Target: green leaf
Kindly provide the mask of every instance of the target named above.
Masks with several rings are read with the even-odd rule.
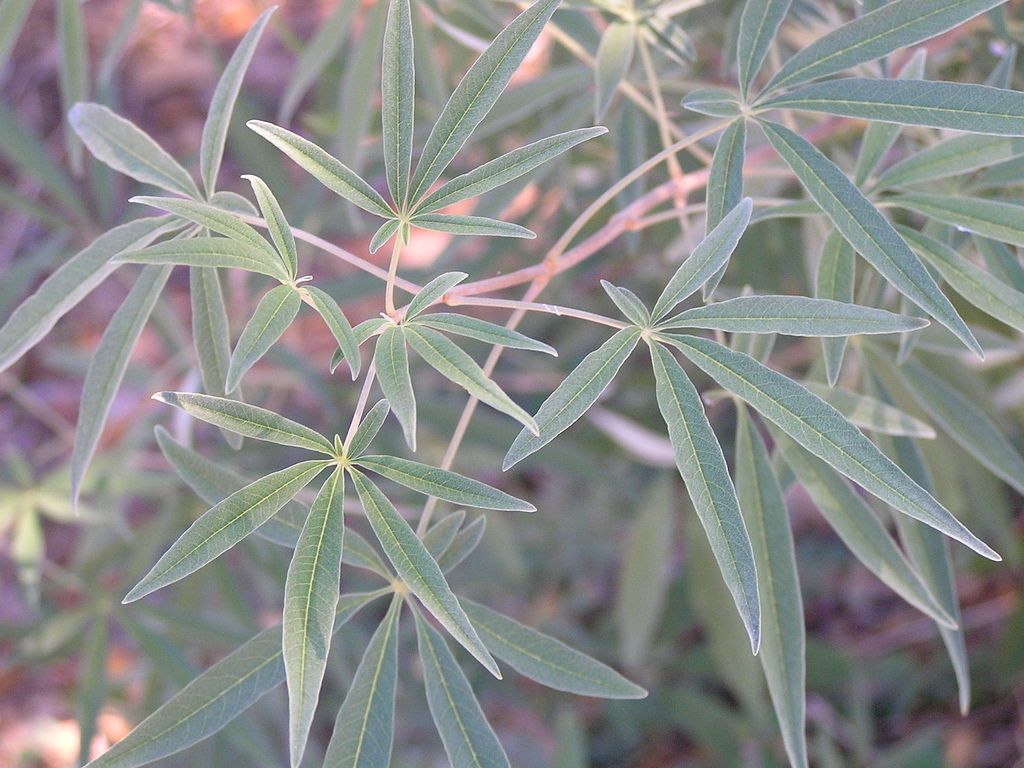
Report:
[[[178,408],[193,417],[243,436],[287,446],[298,447],[334,456],[334,447],[328,439],[311,429],[268,410],[235,400],[200,394],[165,391],[153,395],[153,399]]]
[[[746,145],[746,120],[737,120],[728,126],[722,134],[714,152],[706,189],[706,212],[705,235],[709,235],[722,221],[728,213],[740,206],[743,190],[743,167]],[[703,297],[706,301],[711,297],[724,276],[728,265],[727,260],[703,286]]]
[[[131,202],[149,206],[177,215],[207,229],[248,245],[264,253],[270,263],[279,264],[280,259],[267,241],[254,228],[240,220],[237,214],[214,205],[197,201],[163,197],[137,196],[130,199]],[[277,273],[284,274],[279,269]]]
[[[1024,93],[981,85],[920,80],[899,80],[856,78],[842,78],[803,86],[785,95],[764,102],[761,106],[766,109],[787,109],[816,112],[875,121],[957,130],[978,134],[1005,136],[1024,136]]]
[[[557,351],[550,346],[511,329],[470,316],[452,313],[431,313],[420,317],[413,324],[426,326],[450,334],[479,340],[496,346],[541,352],[557,357]]]
[[[89,78],[88,47],[82,9],[79,0],[58,0],[56,10],[56,29],[60,52],[58,71],[62,112],[67,113],[76,104],[88,98]],[[82,146],[71,126],[65,124],[65,142],[73,174],[80,177],[83,172],[83,159]]]
[[[383,197],[352,170],[317,145],[285,129],[263,121],[252,120],[247,123],[248,127],[279,149],[330,190],[366,211],[381,217],[390,218],[394,215]]]
[[[467,558],[476,548],[482,539],[486,526],[486,517],[481,515],[457,533],[452,543],[438,559],[438,563],[444,573],[448,573]]]
[[[1,0],[0,5],[0,71],[5,71],[11,54],[27,19],[32,6],[33,0]]]
[[[411,320],[434,304],[442,299],[449,291],[468,277],[468,273],[460,272],[446,272],[428,282],[412,300],[406,309],[404,317],[407,321]]]
[[[402,599],[397,593],[392,599],[387,613],[378,626],[365,650],[335,721],[334,729],[323,764],[324,768],[386,768],[390,765],[393,740],[395,702],[398,672],[398,628]]]
[[[924,411],[957,443],[993,473],[1019,492],[1024,493],[1024,458],[988,415],[965,395],[937,375],[915,362],[908,361],[897,368],[876,350],[869,349],[874,368],[888,382],[893,382],[911,394]]]
[[[751,0],[745,3],[740,19],[736,48],[738,76],[742,97],[745,99],[750,87],[761,68],[779,28],[789,10],[792,0]]]
[[[268,231],[289,275],[293,280],[297,275],[298,266],[296,245],[292,231],[276,198],[263,180],[256,176],[243,174],[243,178],[250,182],[259,205],[262,216],[267,223]]]
[[[113,228],[97,238],[63,263],[39,287],[36,291],[13,311],[0,329],[0,372],[9,367],[50,332],[58,320],[62,317],[117,268],[110,261],[111,257],[124,250],[143,247],[159,236],[176,228],[167,217],[152,217],[132,221]]]
[[[285,672],[282,654],[280,625],[262,631],[205,671],[143,721],[123,739],[90,764],[87,768],[137,768],[176,753],[218,732],[268,692],[284,681]],[[335,633],[363,607],[383,592],[349,594],[341,598],[334,623]]]
[[[125,603],[133,602],[196,571],[232,547],[269,519],[332,462],[323,460],[303,462],[258,479],[214,506],[192,524],[165,553],[142,580],[131,589],[124,599]]]
[[[998,560],[1000,556],[970,532],[952,514],[879,451],[877,447],[835,409],[794,381],[762,365],[748,356],[728,349],[708,340],[687,336],[674,336],[671,341],[695,364],[725,388],[748,403],[804,447],[871,493],[901,512],[920,520],[993,560]]]
[[[439,177],[495,103],[555,10],[561,0],[537,0],[500,33],[465,74],[441,112],[426,141],[412,180],[409,200],[418,201]]]
[[[383,42],[381,85],[382,117],[382,145],[388,186],[396,208],[405,209],[409,179],[413,140],[415,93],[414,44],[409,0],[390,0]]]
[[[535,416],[539,434],[532,434],[525,429],[517,436],[503,460],[503,470],[507,470],[520,461],[541,448],[578,420],[599,397],[612,380],[635,348],[640,338],[640,329],[628,328],[619,331],[595,351],[588,354],[555,390],[542,405]]]
[[[651,319],[648,311],[641,300],[630,290],[616,286],[605,280],[601,280],[601,285],[604,291],[627,320],[640,327],[645,327],[649,325]]]
[[[816,294],[818,298],[849,302],[854,300],[855,275],[855,253],[847,240],[836,230],[831,230],[823,245],[816,278]],[[834,386],[839,379],[848,339],[842,336],[835,338],[825,338],[822,342],[827,379],[830,386]]]
[[[99,160],[114,169],[143,183],[150,184],[190,197],[200,197],[199,191],[189,173],[148,135],[132,123],[99,104],[83,102],[74,105],[69,113],[69,122],[91,153]]]
[[[460,509],[448,515],[430,527],[422,537],[424,545],[433,558],[437,561],[453,542],[466,517],[466,511]]]
[[[647,691],[633,684],[609,667],[557,640],[476,602],[464,600],[467,614],[492,652],[521,674],[549,688],[585,696],[612,699],[638,699],[646,697]]]
[[[84,764],[88,759],[96,730],[97,720],[107,696],[107,659],[110,639],[109,626],[106,615],[101,615],[96,618],[85,639],[78,675],[79,680],[75,695],[75,707],[80,733],[79,764]]]
[[[728,118],[741,116],[742,112],[741,107],[735,92],[719,88],[699,88],[688,92],[682,101],[682,106],[691,111],[707,116]]]
[[[649,656],[654,638],[664,614],[667,594],[670,586],[673,551],[673,515],[675,504],[674,494],[678,489],[666,473],[642,499],[638,515],[632,524],[620,565],[614,613],[623,662],[628,668],[640,667]]]
[[[431,627],[414,610],[420,658],[429,708],[452,768],[510,768],[510,763],[492,728],[484,715],[469,683],[441,635]]]
[[[227,64],[216,86],[208,111],[201,138],[200,157],[200,171],[208,195],[213,193],[224,152],[224,148],[231,118],[244,77],[267,22],[276,9],[276,5],[263,12],[242,38]]]
[[[364,415],[349,444],[346,448],[346,454],[352,459],[362,455],[376,436],[383,424],[389,411],[389,406],[387,400],[380,400]]]
[[[750,542],[721,447],[711,427],[696,389],[670,351],[659,344],[651,344],[650,351],[656,382],[656,395],[660,412],[667,426],[678,470],[686,485],[688,494],[706,533],[720,570],[749,636],[754,655],[758,652],[761,634],[757,576]]]
[[[762,128],[771,143],[801,181],[804,187],[854,249],[899,291],[952,331],[966,346],[981,357],[982,351],[972,333],[922,264],[892,226],[836,165],[802,137],[786,128],[773,123],[761,122]]]
[[[378,382],[387,401],[402,427],[406,442],[412,451],[416,451],[416,402],[409,371],[408,354],[406,347],[406,337],[404,329],[396,326],[389,326],[381,335],[376,344],[374,359]]]
[[[931,0],[893,0],[876,10],[858,17],[818,39],[787,60],[771,79],[765,89],[767,93],[839,72],[883,57],[902,48],[907,48],[939,35],[1000,4],[1006,0],[948,0],[939,4]]]
[[[536,141],[507,153],[447,182],[424,198],[415,208],[416,215],[424,214],[439,210],[460,201],[483,194],[524,175],[575,146],[608,132],[606,128],[599,126],[574,130]]]
[[[929,324],[925,319],[892,313],[884,310],[825,299],[782,295],[776,296],[741,296],[719,302],[691,308],[663,322],[659,327],[667,329],[684,328],[702,328],[737,333],[775,333],[787,335],[824,337],[866,334],[887,334],[920,329]]]
[[[334,615],[338,600],[345,526],[344,519],[344,470],[339,466],[325,482],[312,505],[290,563],[285,583],[282,631],[282,643],[289,696],[289,737],[291,764],[296,767],[301,760],[319,696],[330,646]]]
[[[1024,333],[1024,294],[978,267],[946,244],[910,229],[899,227],[898,231],[918,253],[925,257],[954,290],[984,312]]]
[[[264,249],[256,248],[244,242],[222,237],[196,237],[187,239],[168,241],[137,250],[123,251],[112,259],[112,264],[133,263],[156,265],[186,265],[192,267],[214,267],[235,268],[266,275],[283,282],[289,279],[279,259]]]
[[[659,321],[676,306],[694,293],[726,264],[744,232],[749,221],[752,210],[752,199],[746,198],[730,211],[706,236],[696,247],[667,283],[651,313],[655,322]]]
[[[955,622],[926,587],[918,574],[908,562],[878,517],[848,483],[838,476],[823,462],[800,447],[776,429],[771,429],[784,458],[827,521],[855,556],[884,583],[905,600],[943,626],[955,627]]]
[[[803,381],[803,386],[839,411],[849,421],[859,427],[881,434],[929,439],[935,438],[936,434],[930,425],[893,406],[874,398],[844,389],[831,387],[815,382]]]
[[[361,358],[359,350],[359,343],[355,336],[351,325],[338,304],[329,294],[314,286],[307,286],[302,289],[308,297],[312,306],[324,320],[338,344],[349,367],[353,381],[357,378],[361,367]]]
[[[377,252],[398,230],[401,225],[400,220],[391,218],[387,220],[380,226],[371,239],[369,250],[371,254]]]
[[[538,428],[532,417],[519,406],[492,381],[469,355],[443,335],[429,328],[413,325],[406,327],[405,331],[409,344],[426,362],[451,381],[466,390],[469,394],[495,409],[512,417],[524,425],[527,430],[536,434]]]
[[[774,472],[763,440],[744,409],[740,409],[736,439],[736,487],[741,510],[750,535],[757,572],[762,628],[762,641],[759,656],[790,763],[796,767],[808,764],[805,731],[805,634],[804,615],[793,540],[784,496]]]
[[[113,401],[127,368],[131,353],[170,275],[171,267],[147,267],[140,274],[124,301],[112,317],[91,359],[83,386],[71,462],[71,496],[73,505],[77,506],[78,498],[85,473],[97,446]]]
[[[621,82],[627,76],[634,57],[637,32],[636,24],[626,21],[613,21],[604,30],[596,53],[595,76],[596,81],[594,115],[596,121],[602,120]]]
[[[922,193],[908,193],[892,198],[891,202],[901,207],[953,226],[960,230],[991,238],[998,241],[1018,246],[1024,246],[1024,206],[984,198]]]
[[[433,213],[414,216],[410,221],[411,225],[424,229],[460,235],[472,235],[532,239],[536,237],[535,233],[528,229],[516,224],[481,216],[457,215]]]
[[[964,135],[947,139],[908,156],[882,173],[873,188],[874,192],[892,188],[906,187],[972,172],[978,169],[998,164],[1024,155],[1024,140],[998,136],[986,136]]]
[[[189,271],[193,339],[204,393],[221,398],[226,395],[224,388],[230,357],[230,333],[226,308],[220,279],[216,270],[211,268],[193,267]],[[239,448],[242,442],[231,437],[233,447]]]
[[[529,512],[537,511],[533,505],[480,482],[456,473],[399,457],[381,456],[361,456],[352,460],[355,464],[420,493],[456,504],[483,509]]]
[[[244,375],[270,348],[281,336],[294,319],[301,304],[301,299],[297,290],[291,285],[280,285],[267,292],[260,301],[252,317],[243,330],[231,358],[226,385],[226,391],[234,391]]]
[[[381,491],[361,473],[355,470],[350,470],[359,497],[371,526],[398,575],[410,590],[451,635],[497,678],[502,678],[497,665],[480,639],[449,586],[440,568],[411,528]]]

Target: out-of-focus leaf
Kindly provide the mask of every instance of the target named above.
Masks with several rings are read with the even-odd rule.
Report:
[[[595,73],[596,83],[594,113],[596,122],[602,120],[621,82],[628,74],[634,55],[637,33],[635,24],[625,21],[612,21],[605,30],[601,38],[596,56]]]
[[[836,230],[831,230],[823,246],[816,279],[816,294],[818,298],[849,302],[854,300],[855,271],[855,254],[848,241]],[[842,336],[835,338],[826,338],[822,341],[827,380],[832,387],[837,383],[841,370],[848,339]]]
[[[934,438],[936,434],[930,425],[893,406],[881,401],[849,390],[829,387],[815,382],[803,381],[803,386],[839,411],[850,422],[862,428],[881,434],[929,439]]]
[[[6,69],[9,57],[25,23],[32,6],[33,0],[3,0],[0,4],[0,73]]]
[[[922,193],[908,193],[893,198],[893,202],[899,206],[952,226],[961,231],[969,232],[1013,245],[1024,246],[1024,206],[985,198]]]
[[[965,135],[952,137],[908,156],[882,173],[873,188],[875,192],[886,189],[906,187],[964,174],[1001,163],[1024,155],[1024,140],[1009,137]]]

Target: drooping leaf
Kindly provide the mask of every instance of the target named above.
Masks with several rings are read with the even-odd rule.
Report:
[[[426,362],[451,381],[466,390],[469,394],[495,409],[508,415],[523,424],[528,431],[536,434],[538,428],[532,417],[519,406],[492,381],[469,355],[442,334],[426,327],[406,326],[405,331],[409,344]]]
[[[409,197],[411,201],[418,201],[439,177],[495,103],[555,10],[561,0],[537,0],[500,33],[465,74],[438,117],[426,141],[412,179]]]
[[[752,210],[752,199],[746,198],[724,216],[721,222],[702,240],[669,280],[651,312],[653,321],[658,322],[677,305],[694,293],[726,264],[747,226]]]
[[[796,766],[806,766],[808,762],[805,732],[805,634],[804,615],[792,535],[784,497],[762,439],[745,410],[740,409],[736,442],[736,487],[741,510],[750,535],[755,562],[759,576],[758,585],[761,609],[762,641],[759,655],[790,763]]]
[[[83,385],[71,463],[71,502],[76,505],[85,473],[98,444],[111,406],[126,371],[132,351],[170,275],[171,268],[150,266],[142,271],[124,301],[112,317],[92,357]]]
[[[871,493],[900,511],[931,526],[991,559],[998,560],[1000,556],[974,535],[935,499],[881,453],[876,446],[834,408],[796,382],[764,366],[743,353],[732,351],[712,341],[689,336],[673,336],[672,341],[691,361],[725,388],[748,403],[802,446]]]
[[[282,629],[282,644],[289,696],[289,737],[291,764],[296,767],[301,761],[318,699],[329,652],[335,611],[338,601],[345,528],[344,517],[344,472],[339,466],[330,476],[319,491],[300,534],[289,566],[285,583]]]
[[[1024,206],[985,198],[922,193],[907,193],[893,198],[893,202],[899,206],[965,231],[1017,246],[1024,246]]]
[[[537,510],[534,506],[485,484],[454,472],[398,457],[397,456],[360,456],[352,461],[357,465],[421,493],[456,504],[485,509],[530,512]]]
[[[740,20],[736,48],[738,75],[741,93],[744,98],[761,68],[776,34],[788,11],[792,0],[751,0],[744,4]]]
[[[699,394],[671,352],[659,344],[651,344],[650,351],[656,382],[656,395],[659,409],[666,424],[675,455],[676,465],[686,485],[688,494],[706,533],[720,570],[749,636],[754,654],[758,651],[761,633],[757,578],[751,545],[721,447],[708,421]]]
[[[764,90],[768,93],[839,72],[883,57],[902,48],[907,48],[939,35],[1000,4],[1006,0],[948,0],[939,4],[929,0],[893,0],[885,5],[850,21],[815,41],[787,60],[771,79]]]
[[[132,123],[116,114],[108,108],[99,104],[83,102],[74,105],[67,116],[71,125],[94,156],[112,168],[143,183],[155,185],[169,191],[196,198],[200,197],[199,191],[189,173],[148,135]]]
[[[416,451],[416,401],[409,371],[408,354],[404,329],[396,326],[390,326],[380,335],[375,348],[374,360],[378,381],[385,398],[401,424],[406,442],[412,451]]]
[[[920,576],[909,563],[875,513],[852,488],[823,462],[800,447],[777,429],[772,429],[783,456],[822,514],[855,556],[882,581],[905,600],[945,627],[955,627],[955,622],[923,583]]]
[[[627,76],[634,57],[637,33],[637,26],[629,21],[617,20],[609,24],[602,34],[596,55],[595,72],[596,83],[594,113],[596,122],[602,120],[621,82]]]
[[[968,173],[1014,159],[1024,155],[1024,140],[1010,137],[965,135],[953,137],[909,155],[883,172],[873,187],[873,191],[912,186]]]
[[[422,619],[418,612],[414,612],[420,657],[429,708],[452,768],[510,768],[510,763],[492,728],[484,715],[469,683],[442,636]]]
[[[762,103],[763,108],[810,111],[883,122],[965,131],[970,133],[1003,136],[1024,136],[1024,93],[981,85],[921,80],[904,80],[853,78],[842,78],[806,85]]]
[[[297,275],[298,264],[296,245],[292,231],[276,198],[263,180],[256,176],[250,175],[242,175],[251,184],[263,217],[267,223],[268,231],[289,275],[293,280]]]
[[[186,265],[192,267],[217,268],[215,267],[236,268],[263,274],[283,282],[289,279],[279,258],[264,249],[254,247],[244,242],[222,237],[197,237],[187,239],[166,241],[137,250],[124,251],[112,259],[112,264],[133,263],[156,265]]]
[[[359,350],[359,343],[355,336],[351,325],[338,304],[329,294],[314,286],[306,286],[303,290],[313,307],[324,320],[338,344],[341,351],[350,369],[353,381],[358,377],[361,367],[361,358]]]
[[[234,350],[230,361],[226,386],[226,391],[233,391],[239,384],[243,376],[270,348],[280,337],[293,321],[301,304],[301,299],[297,290],[291,285],[280,285],[267,292],[259,302],[253,315],[243,330]]]
[[[446,333],[479,340],[496,346],[541,352],[557,357],[557,352],[553,347],[531,338],[517,331],[467,315],[437,312],[421,316],[414,322]]]
[[[816,278],[816,294],[818,298],[847,302],[852,302],[854,298],[855,274],[855,254],[848,241],[836,230],[831,230],[823,245]],[[837,383],[841,370],[848,339],[842,336],[835,338],[824,338],[822,344],[827,379],[831,387]]]
[[[193,417],[244,436],[288,446],[292,446],[333,455],[334,449],[330,441],[312,429],[265,409],[235,400],[200,394],[164,391],[153,395],[154,399],[180,409]]]
[[[409,0],[390,0],[383,41],[381,88],[382,114],[382,145],[388,186],[396,208],[404,209],[411,165],[414,118],[415,79],[412,20]]]
[[[538,410],[535,419],[538,430],[536,435],[525,429],[518,435],[504,458],[503,471],[507,469],[541,448],[578,420],[600,396],[637,345],[640,337],[640,329],[628,328],[618,332],[595,351],[587,355],[555,390]]]
[[[435,213],[414,216],[411,220],[412,225],[424,229],[460,235],[470,235],[532,239],[536,237],[535,233],[528,229],[516,224],[482,216],[458,215]]]
[[[967,326],[924,267],[893,227],[837,166],[804,138],[780,125],[762,121],[761,125],[770,142],[801,181],[804,187],[855,250],[898,290],[948,328],[970,349],[981,357],[981,348]]]
[[[324,768],[389,768],[393,739],[395,701],[398,671],[398,625],[402,603],[401,596],[396,594],[393,598],[387,613],[368,643],[335,721],[334,729],[324,760]]]
[[[577,145],[608,132],[606,128],[599,126],[574,130],[539,140],[511,151],[447,182],[424,198],[415,208],[416,215],[430,213],[471,197],[476,197],[524,175]]]
[[[232,547],[273,516],[281,507],[332,463],[324,460],[302,462],[259,479],[214,506],[192,524],[165,553],[142,580],[131,589],[124,599],[125,603],[137,600],[196,571]]]
[[[411,528],[381,491],[359,471],[350,470],[358,494],[367,517],[384,551],[399,576],[409,589],[452,636],[492,674],[500,680],[501,676],[496,664],[467,617],[458,600],[452,592],[440,568]]]
[[[263,12],[242,38],[224,69],[213,94],[202,133],[200,152],[200,171],[208,195],[214,191],[231,118],[244,77],[267,22],[276,9],[275,5]]]
[[[87,768],[137,768],[176,753],[218,732],[268,692],[284,681],[285,673],[282,655],[280,626],[274,626],[259,633],[201,674],[143,721],[123,739],[90,764]],[[335,633],[363,607],[383,592],[349,594],[340,599],[334,622]]]
[[[347,166],[317,145],[288,130],[263,121],[252,120],[247,123],[248,127],[275,146],[330,190],[366,211],[381,217],[392,218],[392,212],[384,198]]]
[[[413,298],[405,311],[405,320],[411,320],[443,298],[445,294],[468,277],[468,273],[460,272],[446,272],[434,278],[423,287]]]

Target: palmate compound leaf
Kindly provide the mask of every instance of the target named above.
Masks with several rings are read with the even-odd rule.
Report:
[[[809,451],[874,495],[901,512],[924,522],[990,559],[1001,560],[1000,556],[972,533],[944,507],[893,463],[867,438],[834,408],[796,382],[766,367],[747,355],[726,348],[712,341],[691,336],[664,335],[665,340],[677,347],[688,359],[722,386],[747,403]]]
[[[291,559],[285,583],[283,618],[282,622],[284,658],[289,697],[289,739],[291,764],[297,767],[302,757],[315,711],[326,666],[332,632],[333,618],[339,597],[339,587],[345,531],[344,514],[344,470],[339,466],[324,483],[312,505]]]
[[[170,275],[171,267],[150,266],[143,269],[124,301],[112,317],[92,357],[83,385],[71,461],[71,502],[76,507],[85,473],[98,444],[115,396],[127,369],[131,354],[140,335],[153,310]]]
[[[469,600],[463,600],[466,612],[491,652],[521,674],[547,687],[584,696],[614,699],[637,699],[646,697],[647,693],[644,689],[630,682],[606,665],[552,638],[483,605]]]
[[[279,285],[267,292],[261,299],[239,338],[230,361],[225,389],[230,392],[237,388],[246,372],[261,358],[289,327],[297,314],[301,304],[301,296],[292,285]]]
[[[274,626],[262,631],[201,674],[144,720],[123,739],[89,764],[89,768],[137,768],[181,751],[218,732],[268,692],[286,680],[281,641],[281,626]],[[390,590],[380,590],[375,592],[351,594],[341,597],[334,617],[333,632],[337,631],[363,607]]]
[[[420,493],[453,503],[483,509],[528,512],[537,511],[533,505],[471,478],[446,470],[398,457],[397,456],[362,456],[352,459],[353,463]]]
[[[399,577],[422,604],[463,647],[499,680],[501,675],[494,660],[480,639],[446,580],[440,568],[411,528],[381,491],[358,470],[350,469],[350,473],[370,524]]]
[[[300,463],[258,479],[214,506],[192,524],[155,564],[151,570],[124,598],[125,603],[137,600],[196,571],[235,545],[272,517],[296,494],[333,462],[323,460],[315,460]]]
[[[442,636],[421,617],[418,611],[414,611],[420,657],[429,709],[449,760],[453,768],[511,768],[508,758],[483,712],[466,677],[460,668]]]
[[[772,145],[797,176],[806,190],[855,250],[900,292],[953,332],[976,355],[983,356],[981,347],[963,320],[910,248],[885,218],[837,166],[804,138],[780,125],[761,120],[760,125]]]
[[[620,330],[595,351],[588,354],[555,390],[538,410],[535,419],[539,433],[533,434],[524,428],[513,442],[503,461],[504,471],[541,448],[578,420],[601,395],[635,348],[640,338],[641,331],[635,327]]]
[[[418,201],[439,177],[495,103],[555,10],[561,0],[537,0],[500,33],[465,74],[441,112],[426,141],[411,182],[409,200]]]
[[[302,448],[330,455],[334,455],[334,447],[328,439],[311,429],[266,409],[229,399],[200,394],[164,391],[154,394],[152,398],[173,406],[198,419],[244,436],[277,444]]]
[[[888,334],[921,329],[929,324],[926,319],[892,313],[884,310],[831,300],[796,296],[741,296],[689,309],[661,323],[659,329],[697,328],[719,330],[735,333],[770,333],[814,337],[843,337],[861,334]]]
[[[766,94],[842,71],[883,57],[900,49],[910,47],[955,27],[984,12],[1002,4],[1006,0],[947,0],[937,3],[932,0],[894,0],[843,25],[817,40],[787,60],[771,79],[764,89]]]
[[[393,739],[395,701],[398,671],[398,629],[402,598],[397,593],[392,599],[387,613],[370,639],[347,692],[343,703],[336,716],[334,728],[323,763],[324,768],[389,768]]]
[[[845,480],[840,477],[826,464],[799,446],[775,426],[770,428],[786,463],[793,471],[827,521],[855,556],[884,583],[909,603],[943,626],[954,628],[957,624],[923,582],[920,576],[907,560],[876,514]]]
[[[700,396],[671,352],[660,344],[650,344],[650,354],[656,382],[656,395],[659,409],[667,427],[678,470],[686,485],[687,491],[703,527],[725,582],[729,589],[750,639],[753,652],[757,653],[760,645],[761,631],[757,574],[748,533],[741,514],[736,494],[721,447],[708,421]]]

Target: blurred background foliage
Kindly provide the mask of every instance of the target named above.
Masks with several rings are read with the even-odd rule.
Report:
[[[288,552],[253,538],[156,599],[121,607],[118,599],[204,506],[168,467],[151,437],[155,422],[172,420],[148,396],[171,381],[186,389],[195,384],[185,273],[179,270],[140,340],[84,490],[80,518],[70,512],[67,469],[82,377],[103,328],[129,283],[116,272],[0,381],[0,766],[69,766],[101,751],[197,673],[277,617]],[[552,693],[518,677],[498,683],[476,667],[467,670],[514,765],[530,766],[783,766],[763,677],[688,504],[651,404],[649,376],[637,365],[567,439],[555,443],[504,481],[541,510],[529,518],[490,514],[483,546],[454,575],[457,588],[621,668],[652,692],[643,702],[601,702]],[[788,491],[808,628],[808,727],[815,766],[974,767],[1018,765],[1024,740],[1024,605],[1021,600],[1022,499],[943,433],[924,446],[943,502],[1007,558],[999,566],[954,547],[974,689],[970,715],[958,715],[955,679],[933,624],[902,602],[854,560],[797,485]],[[195,167],[206,106],[227,55],[264,7],[255,0],[1,0],[0,22],[0,320],[54,267],[105,228],[129,215],[130,183],[84,154],[63,118],[68,104],[86,98],[107,104],[145,129],[187,167]],[[595,80],[594,55],[618,17],[615,4],[574,0],[565,4],[460,162],[480,162],[541,135],[591,123],[596,103],[611,134],[482,199],[473,213],[509,216],[539,232],[538,241],[453,240],[439,233],[417,232],[403,257],[414,272],[462,268],[482,276],[535,263],[586,203],[662,146],[641,64],[628,58]],[[382,185],[377,82],[385,2],[284,1],[246,77],[228,142],[224,177],[236,192],[246,189],[240,173],[257,173],[277,191],[293,224],[364,254],[371,234],[358,216],[243,126],[249,117],[288,122]],[[246,380],[255,402],[327,431],[341,428],[358,393],[341,377],[325,377],[322,366],[336,345],[326,328],[302,318]],[[670,113],[696,83],[721,82],[740,2],[668,0],[642,31]],[[435,116],[460,75],[517,4],[487,0],[416,0],[419,111]],[[963,315],[990,331],[984,365],[929,330],[919,344],[922,359],[993,415],[1018,448],[1024,445],[1024,344],[961,302]],[[599,277],[654,295],[670,264],[700,236],[670,219],[627,235],[552,285],[544,298],[575,307],[602,306]],[[770,219],[742,242],[724,282],[765,292],[810,294],[822,233],[798,219]],[[1015,87],[1024,85],[1011,48],[1024,8],[1013,1],[1005,9],[927,43],[929,75],[981,83],[1002,63]],[[285,692],[280,688],[215,737],[159,765],[280,765],[287,749]],[[591,326],[532,315],[523,330],[559,349],[559,361],[520,355],[498,367],[496,381],[531,412],[600,337]],[[399,682],[396,765],[442,765],[443,757],[418,688]],[[441,457],[465,398],[421,369],[420,452],[428,462]],[[517,429],[506,419],[480,411],[455,469],[491,483]],[[377,281],[318,257],[319,282],[359,321],[376,313]],[[339,703],[381,606],[346,626],[331,658],[323,697]],[[859,9],[853,2],[796,2],[782,42],[795,50]],[[770,350],[772,366],[820,379],[818,342],[786,339]],[[203,442],[253,474],[287,449],[251,443],[238,455],[201,426]],[[822,144],[845,169],[853,167],[863,125],[847,120]],[[243,274],[231,274],[226,297],[236,334],[254,300]],[[764,173],[753,182],[757,195],[780,196],[794,189],[786,174]],[[724,399],[708,409],[727,453],[735,418]],[[307,765],[317,764],[331,723],[317,720]],[[674,170],[659,170],[621,195],[622,206]],[[369,587],[349,568],[345,591]],[[1024,198],[1019,167],[1007,199]],[[682,173],[703,166],[680,155]],[[380,438],[401,451],[393,429]],[[909,129],[895,151],[917,141]]]

